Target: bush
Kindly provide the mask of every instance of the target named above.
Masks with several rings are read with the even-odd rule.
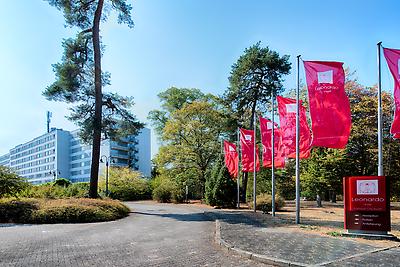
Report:
[[[18,194],[18,197],[35,198],[45,198],[50,199],[63,198],[67,197],[66,192],[66,188],[58,186],[53,186],[52,182],[51,184],[33,185],[30,186],[25,189]]]
[[[109,195],[111,198],[116,199],[127,201],[149,199],[151,198],[151,189],[149,181],[147,179],[141,178],[141,172],[134,171],[129,168],[111,167],[109,175]],[[105,180],[103,176],[100,183],[99,188],[105,189]]]
[[[54,181],[53,185],[56,186],[61,186],[66,188],[67,187],[71,185],[71,181],[67,180],[69,179],[62,178],[57,179],[56,181]]]
[[[75,197],[80,198],[84,197],[88,197],[89,187],[89,183],[73,183],[66,187],[60,185],[56,183],[50,182],[52,183],[48,183],[39,185],[30,185],[23,190],[19,192],[16,196],[20,197],[29,198],[41,198],[54,199]]]
[[[256,210],[260,210],[264,212],[270,212],[272,209],[272,196],[268,194],[259,194],[261,195],[257,195],[256,202]],[[277,195],[275,197],[275,208],[276,210],[280,210],[285,204],[285,202],[283,198]],[[252,208],[254,207],[253,202],[252,203],[251,201],[249,206]]]
[[[213,196],[215,200],[215,204],[220,207],[234,207],[236,202],[237,193],[236,192],[236,183],[231,177],[226,167],[223,165],[220,169],[214,188],[213,192]]]
[[[207,179],[206,184],[205,199],[207,204],[214,206],[225,207],[234,207],[236,202],[237,195],[236,188],[236,183],[231,177],[229,173],[222,160],[218,160],[215,165],[212,171],[211,176]]]
[[[5,198],[0,198],[0,223],[18,222],[26,222],[30,221],[31,215],[33,211],[38,209],[38,201],[34,199],[27,199]]]
[[[176,196],[177,187],[176,186],[172,181],[165,179],[166,180],[162,180],[160,184],[155,188],[154,189],[152,195],[154,200],[163,203],[171,202]]]
[[[87,182],[80,182],[76,183],[73,183],[69,186],[66,188],[65,193],[67,197],[73,197],[80,198],[89,197],[89,192],[90,184]]]
[[[207,176],[205,186],[205,202],[209,205],[214,206],[216,205],[216,201],[214,197],[214,189],[216,181],[218,177],[221,165],[221,161],[217,161],[214,167],[212,168],[211,175]]]
[[[0,197],[10,196],[14,196],[25,189],[25,188],[29,187],[29,183],[23,178],[14,173],[12,170],[4,166],[0,166]]]
[[[110,200],[88,199],[71,198],[71,199],[46,200],[42,199],[0,199],[0,222],[36,223],[80,223],[106,221],[118,219],[127,216],[130,209],[118,201]]]

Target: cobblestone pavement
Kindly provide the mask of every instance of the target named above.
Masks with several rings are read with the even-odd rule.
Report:
[[[157,204],[146,202],[127,203],[133,211],[129,217],[117,221],[100,223],[84,224],[28,225],[20,225],[0,224],[0,266],[72,266],[76,267],[83,266],[261,266],[260,263],[241,258],[224,251],[214,243],[215,222],[205,215],[201,209],[181,205],[165,204]]]
[[[220,221],[220,234],[221,238],[226,244],[242,251],[246,251],[270,259],[302,266],[312,266],[316,265],[329,266],[400,266],[400,248],[396,247],[386,248],[378,247],[357,242],[348,238],[336,238],[304,233],[284,227],[264,227],[253,218],[234,212],[206,212],[207,215]]]

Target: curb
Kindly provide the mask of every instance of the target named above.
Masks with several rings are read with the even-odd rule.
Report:
[[[215,243],[222,247],[224,249],[229,252],[232,252],[238,255],[243,258],[250,259],[261,263],[274,265],[277,266],[308,266],[310,265],[305,265],[301,263],[288,261],[281,259],[270,257],[265,256],[260,254],[254,253],[237,248],[225,241],[221,236],[221,225],[219,219],[215,220],[216,227],[215,236]]]
[[[233,245],[224,240],[221,236],[221,225],[220,220],[216,219],[215,222],[216,227],[215,234],[215,243],[225,250],[229,252],[234,253],[239,256],[243,258],[250,259],[261,263],[273,265],[278,266],[325,266],[334,263],[339,263],[356,257],[360,257],[365,255],[377,253],[382,251],[386,251],[395,248],[400,248],[400,245],[396,245],[388,247],[383,247],[357,254],[330,261],[328,261],[312,264],[307,264],[296,262],[289,261],[277,258],[270,257],[263,255],[251,252],[237,248]]]

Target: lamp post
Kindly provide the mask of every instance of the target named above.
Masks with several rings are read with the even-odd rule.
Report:
[[[57,169],[54,170],[49,172],[50,176],[52,173],[53,177],[53,181],[57,181],[55,180],[59,177],[56,176],[61,174],[61,172]]]
[[[106,157],[108,156],[102,155],[104,156],[101,156],[100,162],[103,163],[105,162],[106,166],[106,196],[110,195],[109,194],[108,185],[109,167],[110,163],[114,163],[115,162],[112,158],[111,156]],[[105,158],[105,160],[102,159]]]

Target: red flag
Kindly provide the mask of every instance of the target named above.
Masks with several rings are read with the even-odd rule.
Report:
[[[224,140],[225,163],[228,170],[230,174],[233,178],[236,178],[238,175],[238,153],[236,149],[236,145],[232,143],[225,141]]]
[[[394,138],[400,138],[400,50],[394,49],[383,48],[384,54],[389,68],[391,72],[394,79],[394,96],[395,106],[394,117],[390,131],[390,133],[394,135]]]
[[[240,129],[241,153],[242,151],[242,171],[245,172],[254,172],[254,131],[252,130]],[[256,171],[259,171],[260,166],[259,161],[258,153],[258,149],[257,148],[256,159]]]
[[[284,156],[290,158],[296,158],[296,100],[279,96],[277,96],[279,116],[282,135],[282,143],[284,147]],[[299,140],[300,158],[307,158],[310,156],[311,144],[311,135],[307,121],[306,116],[306,110],[302,105],[300,100],[300,138]]]
[[[343,63],[339,62],[304,61],[308,91],[309,104],[310,108],[310,115],[312,123],[312,146],[335,148],[345,148],[349,139],[351,128],[351,114],[349,101],[344,89],[345,75],[343,68]]]
[[[263,147],[263,167],[272,167],[272,147],[271,143],[272,139],[272,121],[261,117],[258,119],[260,120],[261,140]],[[282,137],[281,132],[276,123],[275,122],[274,133],[274,166],[277,168],[285,168],[285,159],[283,155]]]

